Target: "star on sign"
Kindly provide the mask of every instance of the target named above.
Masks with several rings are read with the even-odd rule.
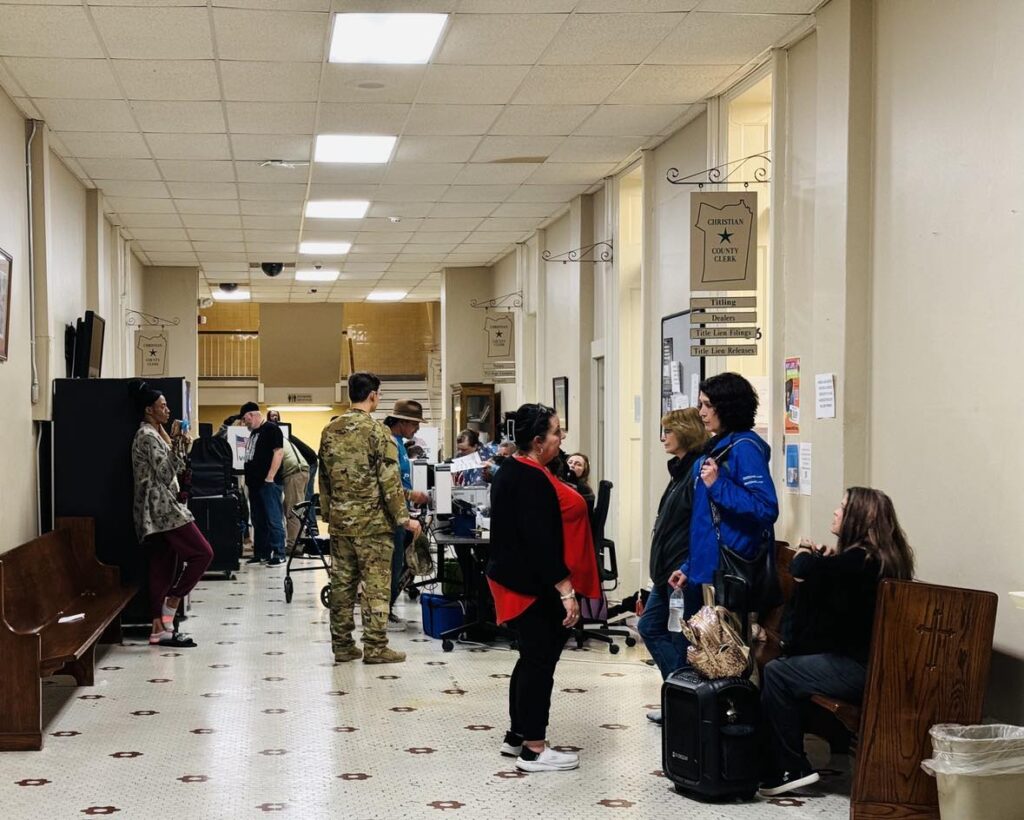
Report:
[[[724,230],[718,234],[721,242],[725,243],[731,241],[733,233],[726,231],[728,230]]]

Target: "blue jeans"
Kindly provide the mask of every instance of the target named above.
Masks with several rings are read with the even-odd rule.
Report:
[[[254,557],[265,560],[274,556],[285,557],[285,534],[282,510],[282,489],[277,483],[265,482],[257,488],[250,487],[250,504],[254,533]]]
[[[647,648],[658,667],[664,680],[674,671],[688,665],[686,659],[686,651],[689,645],[682,633],[671,632],[667,627],[669,608],[668,603],[672,589],[666,584],[655,584],[652,588],[637,626]],[[703,602],[701,585],[690,583],[684,588],[686,618],[696,613]]]
[[[761,698],[762,706],[762,718],[770,743],[771,765],[775,770],[774,774],[807,772],[812,768],[804,753],[800,706],[814,694],[821,694],[853,703],[861,702],[866,681],[866,666],[855,660],[838,654],[828,653],[780,658],[767,664],[763,670]]]

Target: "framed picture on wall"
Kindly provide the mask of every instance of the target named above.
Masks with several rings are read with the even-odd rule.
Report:
[[[6,361],[8,357],[10,326],[12,277],[11,279],[13,261],[12,257],[0,248],[0,361]]]
[[[568,377],[555,377],[553,380],[553,405],[559,417],[562,430],[569,431],[568,408]]]

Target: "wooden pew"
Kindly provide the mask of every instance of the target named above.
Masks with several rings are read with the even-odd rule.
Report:
[[[997,602],[995,593],[888,579],[880,583],[863,702],[855,705],[820,695],[812,696],[812,703],[826,710],[854,736],[856,746],[850,809],[851,820],[939,818],[935,780],[921,771],[920,762],[932,753],[928,729],[936,723],[980,723],[989,670]],[[761,649],[759,662],[778,654],[779,612],[765,623],[776,646]],[[787,570],[793,551],[786,548],[777,561],[784,590],[791,592],[793,581]]]
[[[120,642],[120,613],[138,589],[121,586],[119,569],[102,564],[95,558],[94,521],[88,518],[60,518],[54,531],[0,554],[0,751],[40,749],[42,744],[41,679],[56,674],[71,675],[79,686],[91,686],[94,681],[94,662],[96,642]],[[59,624],[60,618],[81,613],[84,619]]]

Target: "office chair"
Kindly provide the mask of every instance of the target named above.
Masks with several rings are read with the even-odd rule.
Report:
[[[599,576],[602,588],[602,598],[607,591],[613,591],[618,585],[618,573],[614,541],[605,538],[605,526],[610,506],[610,497],[613,486],[612,482],[602,479],[599,483],[594,511],[591,515],[591,523]],[[627,646],[634,646],[637,642],[635,636],[627,629],[617,629],[609,628],[606,615],[604,618],[581,618],[574,630],[574,636],[577,648],[582,648],[584,641],[591,639],[607,643],[611,654],[617,654],[620,648],[614,641],[615,636],[624,637]],[[587,624],[597,626],[597,629],[586,629]],[[606,614],[607,608],[605,600],[603,608]]]

